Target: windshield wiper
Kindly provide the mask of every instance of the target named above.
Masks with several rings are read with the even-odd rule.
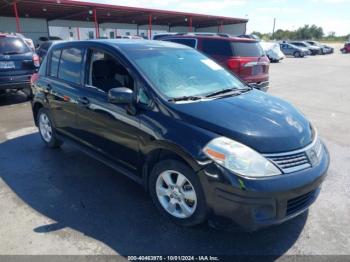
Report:
[[[241,90],[240,90],[236,88],[229,88],[221,90],[220,90],[209,94],[204,97],[214,97],[219,95],[228,93],[232,93],[232,95],[238,95],[242,93]]]
[[[193,101],[202,99],[204,97],[198,96],[180,96],[182,97],[177,97],[169,99],[168,101],[170,102],[185,101]]]

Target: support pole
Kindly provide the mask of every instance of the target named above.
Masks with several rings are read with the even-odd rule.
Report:
[[[77,27],[77,37],[79,41],[80,39],[80,29],[81,28]]]
[[[221,21],[220,24],[219,29],[219,33],[222,33],[223,31],[223,21]]]
[[[188,27],[189,25],[188,31],[191,32],[193,31],[192,24],[192,17],[189,17],[189,23]]]
[[[149,14],[149,19],[148,23],[149,21],[148,26],[148,35],[149,39],[152,39],[152,14]]]
[[[100,37],[99,32],[99,27],[97,17],[97,12],[95,7],[93,10],[94,19],[95,29],[96,39],[98,39]]]
[[[20,24],[19,19],[18,11],[17,6],[17,2],[18,1],[14,0],[13,5],[14,11],[16,22],[16,32],[19,33],[21,32]]]

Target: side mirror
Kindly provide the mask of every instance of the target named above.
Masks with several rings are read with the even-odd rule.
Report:
[[[108,95],[108,102],[114,104],[129,104],[132,102],[133,98],[133,92],[131,89],[124,87],[120,87],[116,88],[113,88],[109,90]]]

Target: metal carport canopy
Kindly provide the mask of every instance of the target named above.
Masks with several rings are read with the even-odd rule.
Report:
[[[18,13],[17,17],[42,18],[47,19],[48,21],[57,19],[87,21],[94,21],[98,23],[121,23],[143,25],[150,25],[185,26],[198,28],[203,27],[218,26],[232,24],[245,23],[249,20],[244,19],[220,16],[207,15],[183,12],[170,11],[153,9],[102,4],[69,0],[44,0],[40,1],[26,0],[0,0],[0,16],[14,16]]]

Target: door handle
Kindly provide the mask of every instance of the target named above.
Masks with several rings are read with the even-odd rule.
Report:
[[[79,103],[83,105],[88,105],[89,103],[89,99],[85,97],[79,97],[78,100]]]

